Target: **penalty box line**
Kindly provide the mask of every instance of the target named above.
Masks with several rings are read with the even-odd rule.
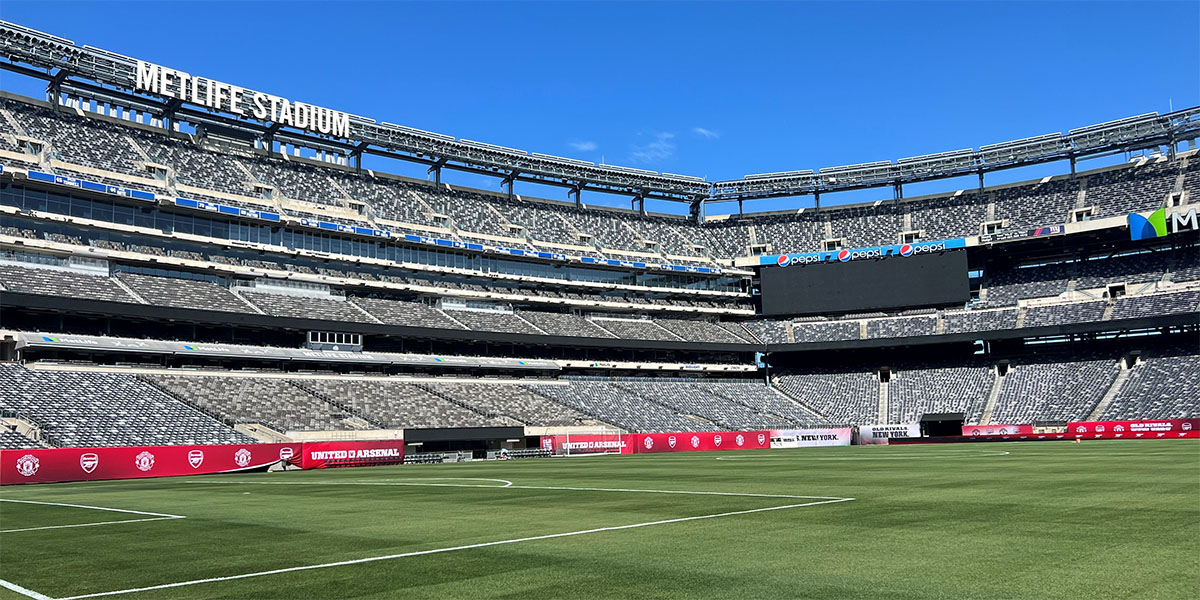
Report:
[[[11,529],[0,529],[0,534],[55,529],[86,527],[117,524],[179,519],[187,518],[185,516],[134,510],[75,504],[0,498],[0,502],[63,507],[130,514],[142,515],[148,518],[129,519],[64,525],[31,527]],[[0,585],[6,582],[0,581]]]
[[[192,580],[173,583],[57,598],[52,598],[35,592],[25,594],[36,600],[74,600],[121,595],[211,583],[230,581],[263,576],[368,563],[505,545],[585,535],[613,531],[618,531],[684,522],[704,520],[852,501],[856,498],[833,498],[810,502],[687,517],[683,517],[617,526],[605,527],[465,545],[363,558],[319,564],[285,568],[235,575]]]

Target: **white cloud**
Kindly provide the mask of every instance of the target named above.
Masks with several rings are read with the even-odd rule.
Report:
[[[577,151],[584,152],[591,152],[597,150],[598,144],[593,141],[574,141],[567,143],[571,148]]]
[[[654,134],[649,142],[634,146],[630,156],[632,161],[642,163],[654,163],[666,160],[674,156],[676,145],[673,140],[676,134],[668,132],[660,132]]]
[[[692,130],[695,134],[708,139],[718,139],[720,136],[719,132],[705,128],[701,127],[694,127]]]

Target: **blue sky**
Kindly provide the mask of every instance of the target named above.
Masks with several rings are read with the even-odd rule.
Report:
[[[230,83],[391,122],[525,150],[716,179],[737,178],[749,173],[824,167],[928,154],[1055,132],[1132,115],[1200,104],[1200,2],[1014,3],[561,3],[243,2],[231,3],[67,2],[3,0],[0,18],[88,44]],[[888,189],[824,196],[823,203],[891,197]],[[3,89],[41,96],[40,88],[4,72]],[[762,210],[811,205],[811,198],[755,202],[747,208]],[[1025,179],[1064,169],[1059,166],[995,175],[994,182]],[[907,196],[975,185],[967,181],[912,186]],[[496,180],[461,173],[446,180],[496,190]],[[517,192],[562,200],[565,191],[526,185]],[[388,162],[387,170],[423,177],[423,170]],[[610,204],[602,194],[588,194],[585,201]],[[736,205],[712,205],[710,214],[736,209]]]

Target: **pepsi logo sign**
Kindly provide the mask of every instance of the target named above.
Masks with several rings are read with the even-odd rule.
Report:
[[[844,249],[838,252],[836,256],[838,261],[843,262],[849,261],[851,257],[851,251]]]

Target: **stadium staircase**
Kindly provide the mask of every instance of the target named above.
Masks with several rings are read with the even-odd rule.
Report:
[[[779,387],[772,383],[770,387],[777,394],[783,398],[817,417],[825,423],[833,423],[833,421],[824,413],[816,409],[788,393],[786,389]]]
[[[435,396],[460,407],[488,418],[497,419],[502,419],[508,421],[515,426],[524,426],[524,422],[509,415],[495,412],[484,411],[475,406],[457,399],[452,396],[439,391],[433,387],[426,384],[419,383],[415,383],[414,386],[431,395]]]
[[[109,280],[114,283],[123,290],[140,303],[143,304],[152,304],[128,286],[118,277],[110,277]]]
[[[877,423],[889,423],[889,383],[881,380],[880,384],[878,398],[878,404]]]
[[[268,314],[249,300],[241,295],[233,285],[228,288],[231,293],[245,304],[245,305],[258,314],[263,315]]]
[[[663,403],[642,395],[631,389],[622,385],[618,382],[610,382],[611,386],[647,404],[655,404],[684,418],[695,422],[713,425],[721,425],[714,421],[695,414],[684,412],[675,407]]]
[[[296,440],[270,427],[260,423],[238,423],[233,426],[234,430],[245,435],[253,438],[265,443],[288,443]]]
[[[0,411],[0,426],[26,438],[39,445],[53,447],[61,447],[61,444],[55,443],[53,437],[48,434],[46,428],[33,418],[18,411]]]
[[[1119,370],[1118,374],[1109,388],[1105,393],[1097,404],[1084,420],[1087,421],[1096,421],[1105,413],[1113,401],[1119,394],[1125,382],[1131,375],[1136,365],[1132,366],[1128,366],[1128,361],[1133,359],[1122,358],[1119,364]]]
[[[999,373],[999,369],[994,370],[994,380],[981,416],[979,423],[981,425],[986,425],[991,424],[991,420],[998,402],[1003,383],[1003,377]]]
[[[367,416],[360,411],[351,406],[307,386],[293,379],[288,379],[287,383],[345,412],[345,413],[363,421],[368,427],[363,428],[385,429],[386,427],[382,423]]]
[[[136,374],[133,376],[141,383],[171,398],[176,401],[197,411],[225,425],[236,428],[237,424],[235,420],[201,405],[168,389],[149,378]]]

